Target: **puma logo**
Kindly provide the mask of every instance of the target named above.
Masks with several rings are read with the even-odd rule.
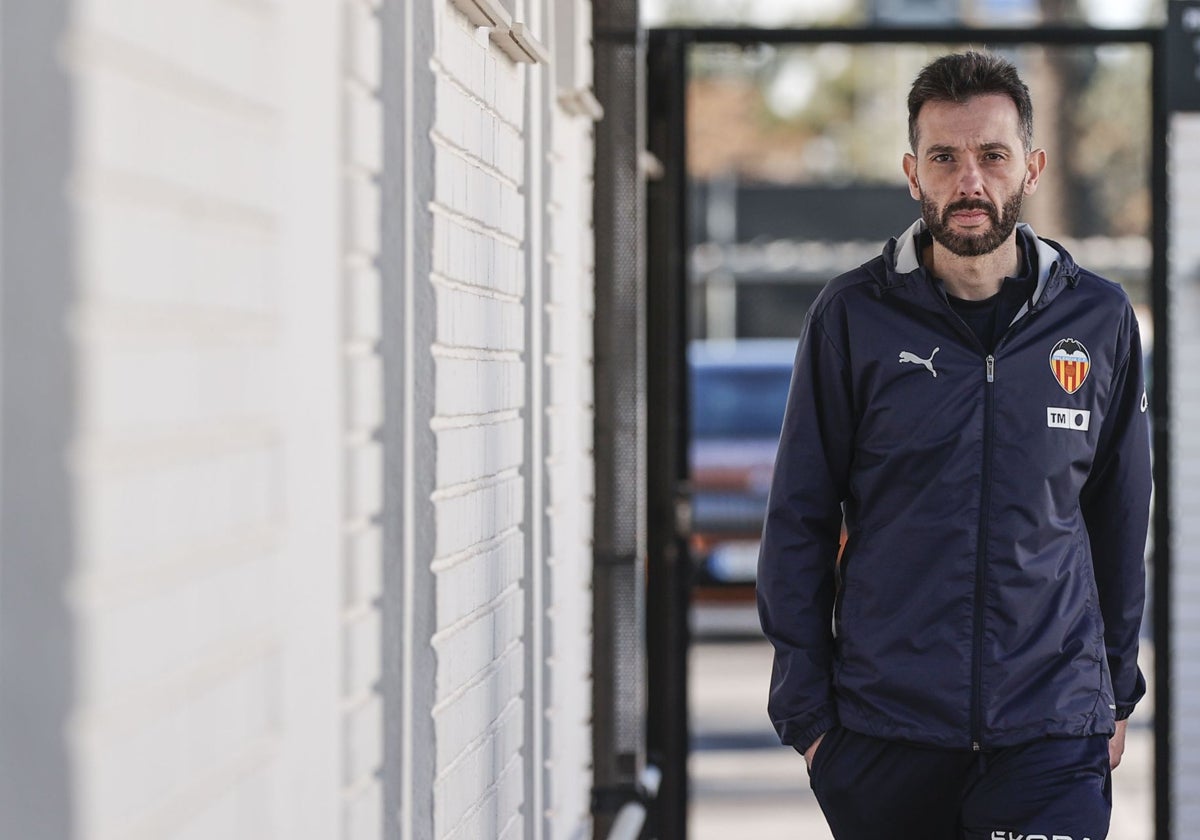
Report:
[[[933,363],[933,358],[941,348],[936,346],[928,359],[924,359],[909,351],[901,351],[899,355],[899,363],[908,363],[919,364],[926,368],[932,375],[935,379],[937,376],[937,372],[934,368]]]

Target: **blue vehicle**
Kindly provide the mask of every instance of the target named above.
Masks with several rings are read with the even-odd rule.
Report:
[[[690,545],[698,587],[753,587],[760,537],[797,342],[790,339],[736,339],[691,341],[688,350],[691,434],[689,456],[692,497],[692,529]]]

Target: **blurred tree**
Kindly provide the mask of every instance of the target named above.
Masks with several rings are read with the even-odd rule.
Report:
[[[691,51],[692,86],[689,91],[689,161],[694,177],[731,176],[744,180],[792,183],[902,183],[898,160],[907,149],[904,102],[908,83],[928,59],[956,47],[941,45],[852,46],[829,44],[817,46],[704,46]],[[1032,88],[1037,112],[1035,142],[1048,150],[1052,161],[1036,197],[1027,203],[1026,218],[1054,237],[1146,235],[1148,231],[1149,52],[1145,47],[1114,45],[1097,48],[1030,44],[1001,50],[1015,61]],[[1045,24],[1086,25],[1083,0],[1038,0]],[[674,15],[699,8],[694,0],[667,0]]]
[[[1119,235],[1149,235],[1151,207],[1148,176],[1150,163],[1150,56],[1145,48],[1111,47],[1097,52],[1097,62],[1088,87],[1079,100],[1073,114],[1078,141],[1072,168],[1089,183],[1089,194],[1097,209],[1086,232]]]
[[[1148,56],[1143,49],[1114,47],[1097,49],[1048,48],[1045,52],[1045,88],[1038,93],[1037,104],[1042,119],[1051,121],[1044,129],[1047,144],[1054,147],[1055,159],[1047,189],[1056,219],[1051,227],[1072,236],[1147,234],[1149,225],[1148,169],[1149,83]],[[1041,0],[1045,23],[1079,25],[1086,22],[1079,0]]]

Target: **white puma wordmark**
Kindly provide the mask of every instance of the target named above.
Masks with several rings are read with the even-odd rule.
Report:
[[[919,364],[926,368],[932,375],[935,379],[937,376],[937,372],[934,368],[933,363],[933,358],[939,351],[941,347],[935,347],[928,359],[924,359],[909,351],[901,351],[899,355],[899,363],[908,363]]]

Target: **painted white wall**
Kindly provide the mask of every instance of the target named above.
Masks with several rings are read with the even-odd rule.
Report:
[[[340,467],[329,442],[340,437],[340,374],[335,363],[338,284],[336,161],[336,5],[330,0],[283,13],[273,4],[109,2],[63,4],[57,28],[43,44],[69,90],[58,118],[69,149],[65,168],[41,172],[41,190],[58,197],[70,273],[53,335],[68,364],[67,431],[52,459],[64,465],[66,493],[37,511],[40,528],[70,533],[65,576],[55,581],[64,615],[40,617],[66,626],[72,672],[63,713],[44,727],[62,733],[65,754],[61,809],[70,836],[89,838],[335,836],[337,646]],[[63,632],[32,617],[14,638]],[[35,474],[8,472],[16,483],[38,480]],[[36,680],[7,690],[38,693]],[[36,145],[21,150],[36,162]]]
[[[591,118],[559,101],[563,86],[553,71],[557,42],[574,67],[588,68],[590,3],[565,9],[578,20],[557,36],[550,0],[505,4],[545,50],[534,64],[516,63],[500,43],[506,31],[475,27],[452,0],[314,0],[310,3],[122,0],[50,1],[4,9],[4,270],[4,559],[0,567],[0,834],[29,838],[473,838],[586,836],[590,827],[591,299]]]
[[[1200,335],[1195,326],[1200,320],[1200,241],[1193,233],[1200,228],[1200,114],[1179,114],[1172,117],[1170,145],[1171,200],[1170,311],[1170,333],[1173,342],[1171,362],[1171,392],[1172,488],[1173,636],[1172,734],[1173,747],[1173,835],[1185,840],[1200,838],[1200,758],[1191,747],[1200,737],[1200,616],[1194,607],[1200,597],[1200,486],[1195,479],[1200,467],[1200,447],[1192,430],[1200,423],[1200,383],[1191,360],[1200,352]]]
[[[391,193],[386,165],[383,217],[405,220],[400,290],[394,296],[385,275],[383,299],[403,308],[404,337],[388,336],[388,312],[384,313],[383,365],[405,356],[399,399],[405,504],[395,546],[402,559],[396,600],[407,629],[395,682],[410,687],[401,730],[412,751],[401,756],[394,773],[409,801],[395,806],[402,836],[447,838],[576,837],[589,833],[590,735],[591,387],[591,119],[563,107],[554,62],[591,54],[588,26],[556,30],[554,13],[590,21],[590,4],[510,3],[505,7],[545,49],[546,62],[518,63],[502,45],[505,27],[480,27],[462,10],[471,4],[434,0],[405,10],[400,26],[408,54],[397,71],[409,102],[399,156],[406,167],[398,197]],[[390,263],[385,223],[384,264]],[[384,785],[393,780],[385,761]]]
[[[337,4],[343,52],[337,71],[339,85],[335,120],[339,138],[337,188],[340,192],[340,306],[333,308],[339,337],[344,426],[337,441],[345,480],[340,523],[340,646],[345,658],[338,678],[341,748],[339,754],[341,826],[343,840],[371,840],[385,836],[383,812],[384,699],[382,685],[383,654],[382,595],[383,578],[382,533],[384,470],[382,431],[384,417],[380,251],[383,234],[381,223],[381,180],[383,171],[382,34],[379,0],[342,0]]]

